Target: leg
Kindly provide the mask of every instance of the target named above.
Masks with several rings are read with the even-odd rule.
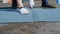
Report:
[[[42,0],[42,5],[44,5],[48,4],[48,1],[46,0]]]
[[[24,7],[22,1],[23,0],[17,0],[17,3],[19,8]]]
[[[54,8],[55,8],[55,6],[49,5],[48,0],[42,0],[42,7]]]
[[[35,0],[30,0],[30,8],[33,8],[34,4],[35,4],[34,1]]]
[[[17,8],[17,1],[16,0],[12,0],[12,8]]]

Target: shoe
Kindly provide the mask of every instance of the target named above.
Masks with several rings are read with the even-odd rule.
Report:
[[[17,10],[22,14],[29,14],[31,12],[27,10],[28,9],[22,8]]]
[[[55,6],[47,5],[42,5],[41,7],[51,8],[55,8]]]
[[[34,0],[30,0],[30,8],[33,8],[35,4]]]

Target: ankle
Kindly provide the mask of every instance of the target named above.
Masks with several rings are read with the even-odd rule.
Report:
[[[20,9],[25,7],[19,7],[19,9]]]

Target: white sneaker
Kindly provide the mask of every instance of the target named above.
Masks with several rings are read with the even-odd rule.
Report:
[[[30,0],[30,6],[32,9],[35,4],[34,0]]]
[[[29,14],[31,12],[27,10],[28,9],[22,8],[17,10],[22,14]]]

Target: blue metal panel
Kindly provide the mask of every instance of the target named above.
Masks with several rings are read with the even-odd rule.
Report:
[[[27,15],[21,15],[19,12],[13,11],[10,9],[10,11],[5,9],[3,9],[1,10],[0,8],[0,23],[2,23],[6,22],[4,23],[9,22],[33,22],[32,18],[33,20],[32,16],[32,13],[31,13]]]
[[[31,10],[31,13],[27,15],[22,15],[14,9],[0,9],[0,23],[13,22],[27,22],[40,21],[60,21],[60,9],[58,8],[54,9],[50,9],[44,8],[46,9],[40,8],[36,8],[30,9],[28,8],[26,9]]]
[[[60,21],[60,9],[56,8],[57,9],[47,9],[37,8],[39,9],[35,8],[37,9],[33,9],[33,16],[35,21]]]

